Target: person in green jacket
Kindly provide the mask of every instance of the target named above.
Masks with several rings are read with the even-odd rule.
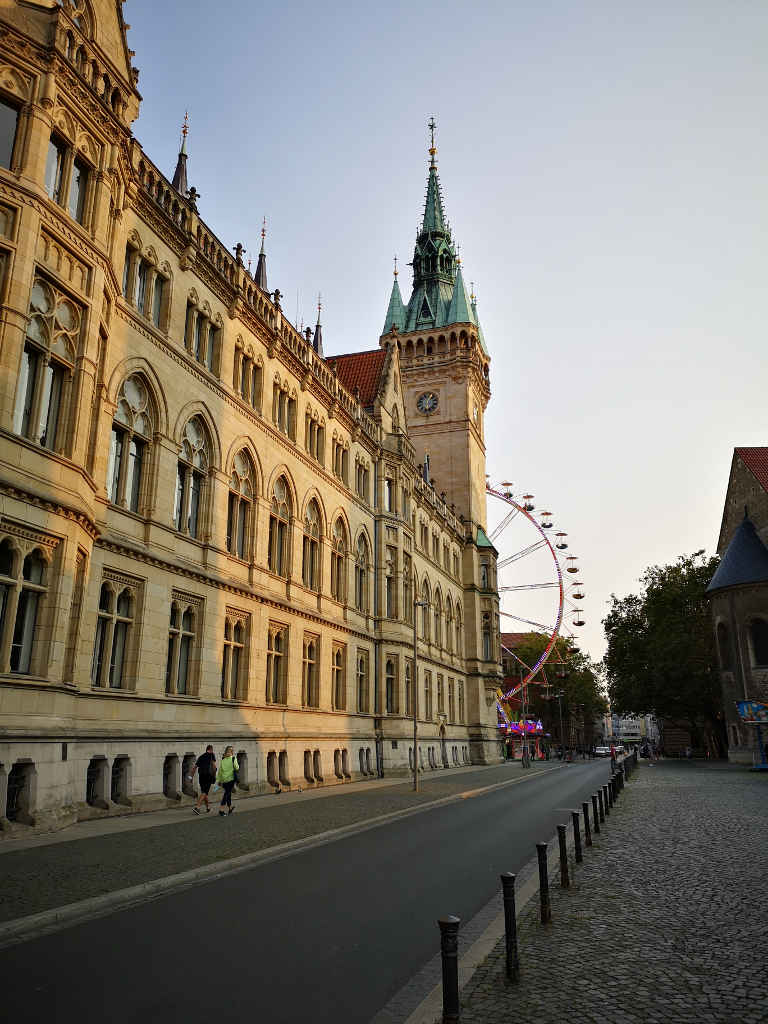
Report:
[[[223,817],[226,813],[224,807],[228,807],[228,814],[232,813],[234,809],[231,797],[236,780],[236,774],[239,770],[239,765],[232,746],[228,745],[224,752],[217,771],[216,780],[223,788],[223,793],[220,806],[219,815]]]

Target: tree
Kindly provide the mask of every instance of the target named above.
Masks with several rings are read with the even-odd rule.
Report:
[[[578,732],[583,734],[584,743],[592,742],[594,720],[608,709],[601,681],[602,666],[590,660],[571,638],[558,637],[556,645],[544,667],[527,688],[528,716],[541,720],[546,732],[559,735],[559,710],[557,702],[552,696],[552,692],[563,691],[562,709],[567,739],[569,732],[568,724],[572,716],[578,721],[583,718],[583,726],[578,726]],[[525,666],[533,666],[543,652],[550,638],[544,633],[532,632],[524,635],[515,645],[514,653]],[[521,667],[517,661],[510,659],[511,675],[513,680]]]
[[[611,609],[603,621],[607,642],[607,651],[604,661],[611,704],[618,713],[643,715],[652,713],[690,731],[695,743],[703,731],[714,749],[721,745],[719,735],[721,730],[720,691],[710,613],[704,592],[718,565],[718,557],[707,557],[702,549],[689,556],[681,556],[671,565],[649,567],[640,579],[642,592],[619,598],[613,595]]]

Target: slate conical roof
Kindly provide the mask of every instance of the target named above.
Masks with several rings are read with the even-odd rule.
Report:
[[[729,587],[757,583],[768,582],[768,550],[759,537],[752,521],[746,515],[735,532],[706,591],[709,594]]]
[[[187,130],[185,122],[185,126],[182,130],[182,140],[177,162],[172,181],[172,185],[182,196],[186,197],[188,191],[187,170],[187,163],[186,140]]]
[[[392,326],[396,326],[399,331],[405,330],[405,319],[406,311],[402,299],[397,276],[395,275],[382,334],[386,334],[390,332]]]

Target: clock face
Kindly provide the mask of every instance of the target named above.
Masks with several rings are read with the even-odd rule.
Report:
[[[427,415],[435,412],[438,407],[438,395],[434,392],[428,391],[421,394],[417,400],[417,407],[420,412]]]

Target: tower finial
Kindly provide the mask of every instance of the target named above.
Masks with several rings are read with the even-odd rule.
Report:
[[[322,296],[321,292],[318,292],[317,308],[318,310],[318,325],[320,322],[320,315],[322,307]]]
[[[435,137],[436,123],[434,115],[431,115],[428,124],[430,131],[430,146],[429,150],[430,158],[430,167],[436,167],[435,156],[437,151],[435,145]]]
[[[266,216],[263,217],[263,222],[261,230],[261,247],[260,252],[264,254],[264,249],[266,230]]]
[[[470,284],[470,299],[473,305],[476,301],[476,296],[474,290],[474,284],[473,280]]]
[[[264,216],[261,231],[261,246],[257,261],[256,269],[254,279],[256,283],[263,291],[268,292],[267,281],[265,246],[266,224],[266,218]]]
[[[317,322],[314,333],[313,342],[312,342],[314,349],[320,357],[323,357],[323,345],[321,319],[322,297],[320,291],[318,294],[317,307],[318,311]]]
[[[187,159],[187,150],[186,146],[189,120],[187,111],[186,110],[181,131],[180,147],[177,162],[172,181],[172,185],[182,196],[186,198],[188,194],[187,169],[186,167]]]
[[[394,277],[397,278],[399,272],[398,271],[398,258],[396,254],[394,256]]]

